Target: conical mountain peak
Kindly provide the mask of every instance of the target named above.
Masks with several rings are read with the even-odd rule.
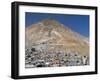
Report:
[[[55,50],[68,50],[78,52],[83,55],[87,55],[87,57],[89,53],[88,49],[89,51],[89,44],[85,37],[81,35],[74,31],[73,31],[68,27],[67,27],[59,22],[59,21],[56,20],[51,18],[47,18],[49,19],[45,19],[35,24],[33,24],[28,28],[26,28],[25,36],[26,38],[26,44],[25,46],[29,48],[31,48],[33,44],[40,44],[44,43],[47,44],[49,43],[50,47],[51,46],[53,45]],[[52,47],[51,47],[49,49],[48,47],[48,50],[52,50]]]
[[[60,23],[56,20],[52,18],[47,18],[49,19],[42,20],[41,23],[42,23],[46,26],[51,25],[60,25]]]

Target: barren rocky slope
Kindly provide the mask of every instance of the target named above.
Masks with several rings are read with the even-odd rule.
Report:
[[[40,44],[45,43],[49,45],[49,48],[46,50],[57,50],[61,51],[60,50],[64,51],[68,50],[66,51],[78,52],[79,54],[89,56],[89,40],[85,37],[75,32],[68,27],[65,26],[59,22],[53,19],[47,19],[43,20],[35,24],[31,25],[31,26],[26,28],[25,31],[25,48],[30,48],[34,45],[36,44]]]

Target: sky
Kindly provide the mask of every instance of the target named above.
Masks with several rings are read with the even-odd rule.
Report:
[[[40,13],[26,12],[25,15],[25,27],[28,27],[33,24],[36,23],[40,22],[42,20],[46,19],[51,18],[63,24],[71,29],[76,32],[84,36],[89,38],[89,15],[79,15],[65,14],[58,14],[44,13]]]

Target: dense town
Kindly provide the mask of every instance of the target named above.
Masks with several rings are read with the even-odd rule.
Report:
[[[89,58],[86,56],[81,56],[83,55],[76,53],[78,52],[72,52],[67,50],[65,51],[55,51],[57,50],[47,51],[45,46],[45,49],[43,49],[45,45],[41,45],[40,43],[40,45],[36,47],[34,45],[32,48],[28,49],[25,50],[25,54],[26,52],[25,57],[25,68],[29,68],[42,67],[56,67],[71,66],[80,66],[89,65]]]

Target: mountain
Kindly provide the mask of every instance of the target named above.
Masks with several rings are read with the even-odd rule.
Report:
[[[35,45],[38,44],[46,44],[50,46],[46,49],[50,51],[55,50],[67,51],[78,52],[79,54],[89,56],[89,42],[88,38],[87,38],[72,30],[68,27],[53,19],[47,19],[43,20],[34,24],[33,24],[25,29],[25,48],[30,48]]]

